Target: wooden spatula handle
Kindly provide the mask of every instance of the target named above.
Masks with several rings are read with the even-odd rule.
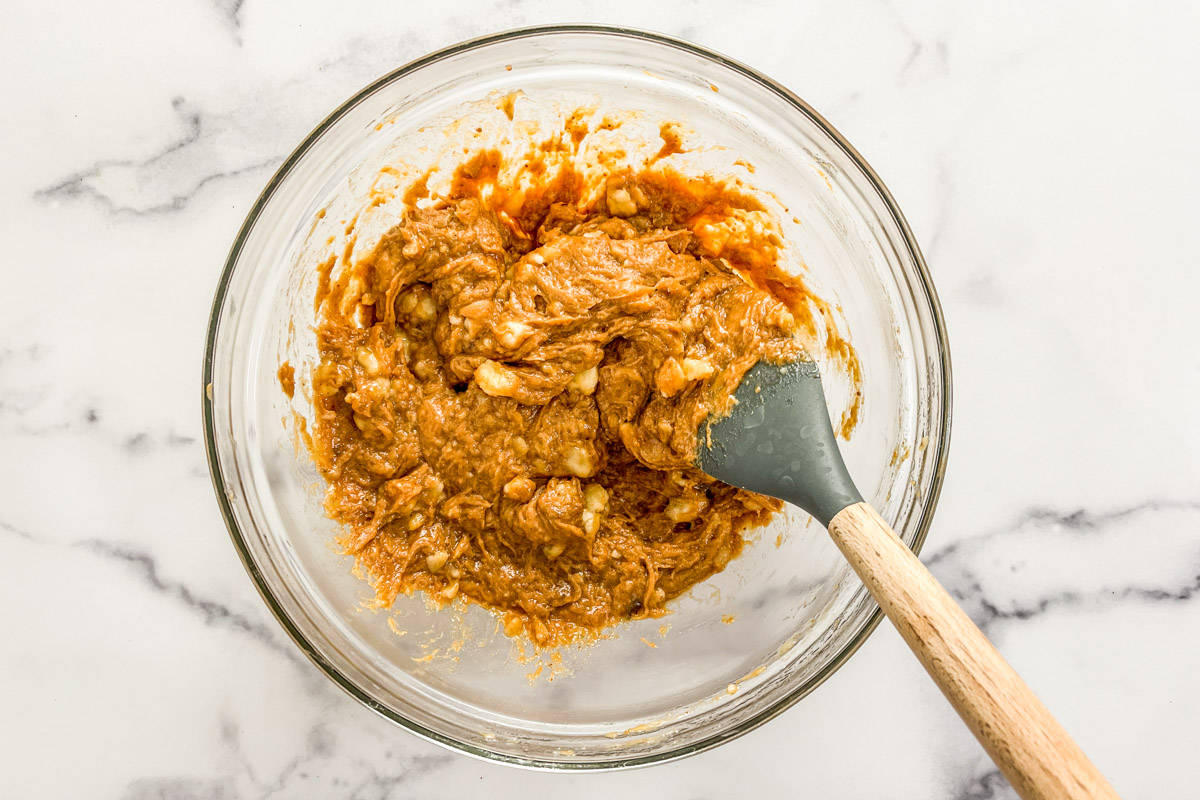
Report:
[[[829,524],[830,535],[914,653],[1020,796],[1026,800],[1077,800],[1119,797],[1108,782],[974,623],[872,507],[862,502],[844,508]]]

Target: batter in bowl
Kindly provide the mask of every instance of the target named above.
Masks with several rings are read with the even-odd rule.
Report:
[[[743,548],[743,531],[767,521],[780,502],[717,482],[690,466],[704,419],[727,408],[733,388],[758,359],[796,359],[817,339],[842,358],[857,386],[857,358],[828,324],[828,306],[775,264],[779,242],[753,197],[714,179],[686,178],[652,164],[588,179],[568,168],[540,171],[534,186],[504,186],[499,152],[484,150],[462,163],[446,196],[429,198],[421,181],[404,196],[411,204],[368,256],[322,283],[317,296],[319,362],[312,371],[311,452],[327,483],[326,511],[346,528],[341,540],[386,606],[399,594],[420,590],[440,604],[461,598],[500,612],[509,635],[525,633],[540,646],[573,641],[624,620],[664,614],[667,602],[725,566]],[[857,399],[842,418],[843,433],[855,424]]]

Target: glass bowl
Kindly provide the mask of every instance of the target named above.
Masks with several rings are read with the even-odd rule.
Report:
[[[420,596],[402,597],[390,609],[369,609],[370,587],[351,574],[352,560],[334,549],[335,525],[323,515],[321,478],[296,439],[293,415],[307,413],[301,390],[291,402],[278,387],[277,368],[285,357],[301,368],[312,356],[312,243],[325,213],[368,191],[366,177],[391,152],[487,96],[519,89],[531,98],[549,94],[684,123],[698,136],[755,165],[752,184],[773,195],[792,218],[785,233],[813,284],[837,303],[862,362],[864,403],[859,427],[842,450],[860,488],[915,551],[924,540],[942,483],[950,423],[950,366],[942,315],[925,264],[901,212],[875,173],[832,127],[787,89],[735,62],[687,43],[640,31],[584,26],[522,29],[466,42],[420,59],[375,81],[333,112],[287,159],[252,208],[231,249],[212,308],[203,375],[205,440],[217,497],[236,548],[264,600],[298,646],[337,684],[369,708],[420,735],[470,754],[527,766],[562,769],[616,768],[673,759],[728,741],[773,717],[815,689],[859,647],[881,614],[820,527],[795,508],[777,516],[726,569],[673,602],[668,617],[625,624],[594,644],[553,654],[529,652],[497,631],[494,616],[476,606],[431,610]]]

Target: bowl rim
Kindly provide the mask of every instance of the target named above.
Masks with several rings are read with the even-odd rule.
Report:
[[[382,705],[328,661],[305,637],[273,595],[252,556],[233,513],[217,453],[213,401],[211,393],[218,328],[234,270],[248,235],[275,191],[316,140],[364,98],[397,79],[449,57],[505,41],[550,35],[579,34],[626,38],[674,48],[711,61],[756,82],[806,116],[850,158],[879,195],[900,232],[913,262],[933,323],[942,388],[939,437],[936,446],[928,502],[922,505],[911,550],[918,555],[925,541],[944,483],[952,416],[952,373],[948,339],[942,308],[924,258],[907,221],[889,190],[865,159],[828,121],[791,90],[741,62],[687,41],[644,29],[594,24],[557,24],[516,28],[469,39],[429,53],[379,77],[348,98],[318,124],[279,166],[255,201],[242,224],[229,251],[214,296],[209,316],[202,369],[201,398],[205,447],[210,476],[225,525],[241,561],[261,598],[300,651],[340,688],[370,710],[427,740],[481,760],[546,771],[607,771],[673,761],[708,750],[746,734],[784,712],[821,685],[857,651],[880,623],[883,613],[875,602],[866,622],[853,638],[815,675],[760,712],[728,729],[672,750],[635,757],[576,762],[523,757],[492,751],[431,729]]]

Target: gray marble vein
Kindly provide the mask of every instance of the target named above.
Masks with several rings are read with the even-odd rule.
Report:
[[[228,26],[236,42],[240,45],[242,44],[241,33],[242,22],[241,15],[246,0],[213,0],[213,4],[221,18]]]
[[[0,519],[0,533],[29,542],[37,542],[38,540],[34,534],[24,529],[10,524]]]
[[[371,800],[412,796],[413,787],[457,763],[453,755],[440,751],[405,753],[387,747],[374,759],[359,758],[342,750],[336,733],[319,721],[305,732],[299,750],[270,774],[259,774],[246,754],[242,731],[233,719],[224,719],[221,725],[220,742],[234,768],[230,775],[205,781],[192,778],[140,778],[131,783],[121,796],[123,800],[138,800],[149,797],[218,798],[222,800],[270,800],[275,798],[333,796]]]
[[[133,782],[121,796],[125,800],[238,800],[239,796],[230,779],[225,778],[210,780],[190,778],[139,778]]]
[[[1108,530],[1121,523],[1136,522],[1166,512],[1177,512],[1200,532],[1200,501],[1155,499],[1105,512],[1090,512],[1082,508],[1064,512],[1046,508],[1034,508],[1022,512],[1015,523],[1010,527],[963,539],[925,556],[923,560],[967,610],[978,625],[987,631],[1000,622],[1026,620],[1060,609],[1085,607],[1099,612],[1105,605],[1129,601],[1150,602],[1183,602],[1192,600],[1200,589],[1200,543],[1184,552],[1186,566],[1167,580],[1156,580],[1153,584],[1133,583],[1100,584],[1085,590],[1053,587],[1029,597],[993,597],[978,579],[980,553],[1004,537],[1032,531],[1066,531],[1079,540],[1077,546],[1084,553],[1088,548],[1088,537]],[[1132,550],[1144,546],[1144,526],[1134,526],[1123,539],[1123,545]],[[1022,568],[1019,555],[1008,568],[1014,574]]]
[[[178,117],[182,132],[178,137],[160,150],[142,158],[105,159],[37,191],[34,196],[38,201],[90,200],[113,212],[138,215],[157,214],[181,211],[202,190],[214,182],[266,170],[282,161],[282,156],[271,156],[229,169],[213,169],[199,161],[204,158],[203,150],[211,146],[213,135],[205,115],[189,106],[184,98],[178,97],[170,102]]]
[[[205,625],[226,628],[242,634],[298,663],[302,660],[298,652],[289,643],[282,641],[277,627],[253,620],[219,601],[199,595],[183,582],[165,579],[161,576],[155,559],[150,554],[125,545],[100,539],[88,539],[75,543],[75,546],[101,557],[119,562],[128,566],[147,588],[179,603],[197,615]]]
[[[66,546],[127,566],[140,584],[155,593],[180,605],[196,616],[204,625],[228,630],[245,636],[297,665],[308,666],[298,650],[288,642],[274,622],[262,622],[234,609],[220,600],[205,596],[183,581],[163,577],[156,559],[151,553],[126,544],[98,538],[89,538],[67,542]],[[62,547],[61,543],[0,519],[0,535],[47,547]]]
[[[954,800],[1016,800],[1017,795],[998,770],[993,768],[972,779],[954,796]]]

